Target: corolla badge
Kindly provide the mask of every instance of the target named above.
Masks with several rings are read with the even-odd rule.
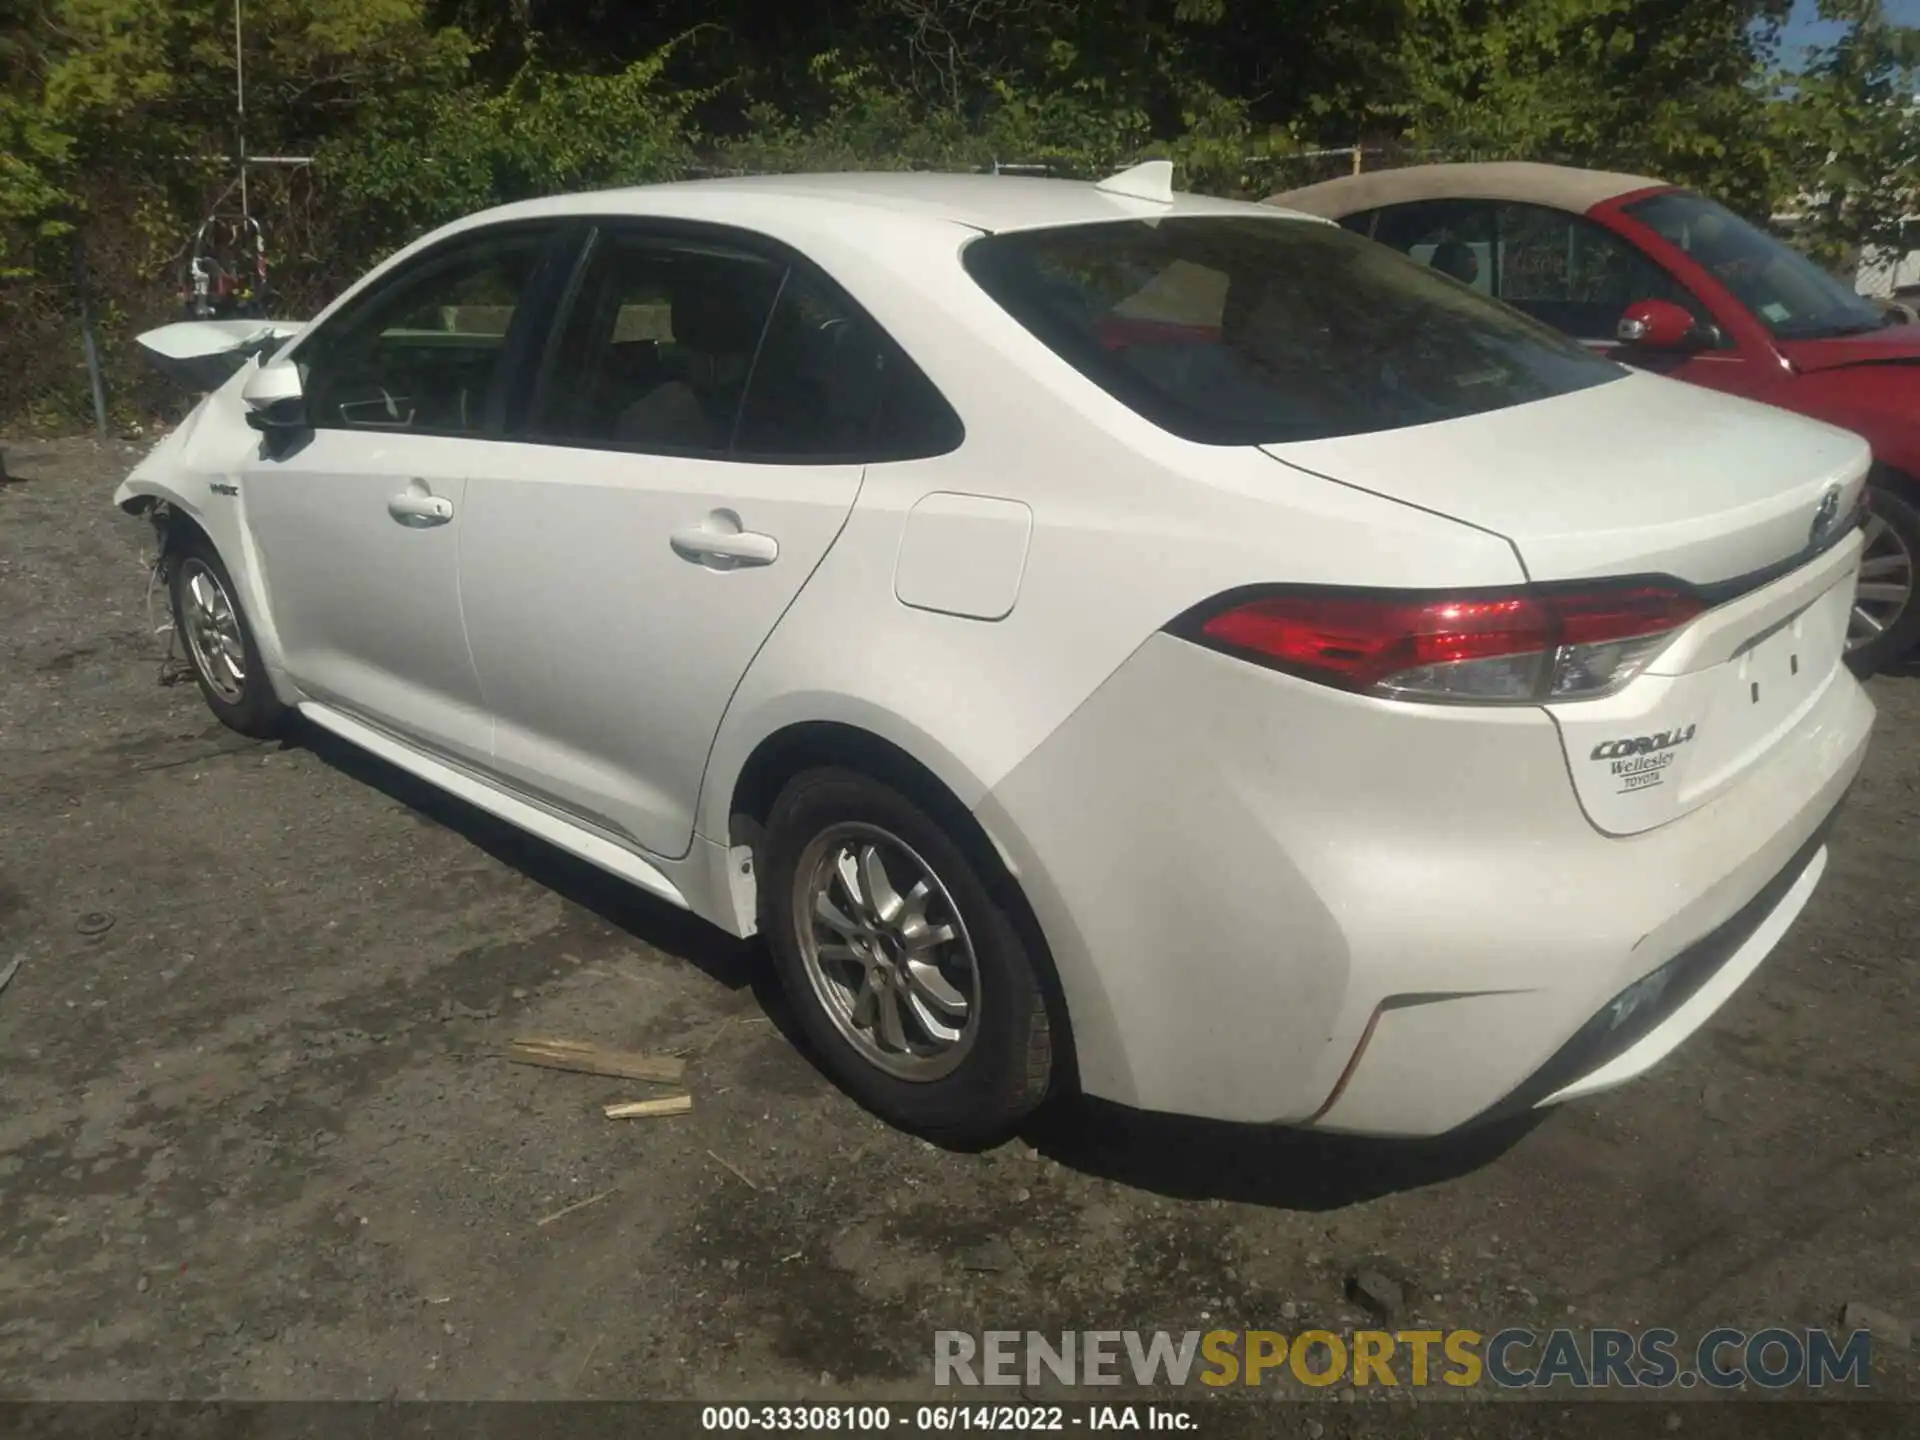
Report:
[[[1809,545],[1819,545],[1830,536],[1839,516],[1841,489],[1836,485],[1828,488],[1822,496],[1813,519],[1809,535]]]

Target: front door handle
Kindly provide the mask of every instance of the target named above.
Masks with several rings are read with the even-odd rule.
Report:
[[[454,517],[454,506],[451,500],[432,494],[421,480],[410,483],[407,489],[391,497],[387,506],[390,516],[403,524],[415,527],[435,526],[449,522]]]
[[[776,562],[779,552],[778,542],[773,536],[743,530],[738,515],[726,510],[716,510],[702,524],[677,531],[671,536],[672,549],[683,558],[716,569],[728,569],[766,565]]]

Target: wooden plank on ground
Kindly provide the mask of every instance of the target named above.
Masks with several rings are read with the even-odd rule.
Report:
[[[618,1103],[603,1106],[605,1116],[610,1119],[648,1118],[688,1113],[693,1109],[692,1096],[683,1094],[658,1099]]]
[[[515,1040],[509,1048],[507,1058],[514,1063],[615,1078],[671,1083],[681,1081],[685,1072],[685,1059],[676,1056],[652,1055],[609,1049],[587,1042],[560,1039],[529,1038]]]

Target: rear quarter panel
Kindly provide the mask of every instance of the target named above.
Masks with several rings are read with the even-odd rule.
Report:
[[[974,285],[957,258],[966,233],[947,225],[897,249],[860,245],[836,232],[793,237],[886,327],[946,395],[967,426],[959,449],[938,458],[870,466],[845,532],[752,663],[716,735],[701,799],[699,833],[724,845],[735,780],[759,743],[786,725],[821,719],[857,726],[895,743],[926,765],[971,809],[1167,621],[1213,594],[1255,582],[1458,585],[1515,583],[1524,578],[1510,546],[1499,538],[1415,508],[1300,473],[1251,448],[1194,446],[1153,427],[1055,357]],[[1014,500],[1032,511],[1030,539],[1015,605],[1002,619],[984,620],[907,607],[896,598],[895,576],[909,512],[932,491]]]

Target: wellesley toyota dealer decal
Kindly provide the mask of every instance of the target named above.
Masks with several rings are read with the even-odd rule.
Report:
[[[1662,784],[1665,772],[1676,758],[1679,747],[1693,741],[1697,726],[1690,724],[1683,729],[1676,728],[1651,735],[1604,741],[1594,747],[1590,757],[1594,761],[1607,763],[1611,774],[1617,782],[1617,793],[1626,793]]]

